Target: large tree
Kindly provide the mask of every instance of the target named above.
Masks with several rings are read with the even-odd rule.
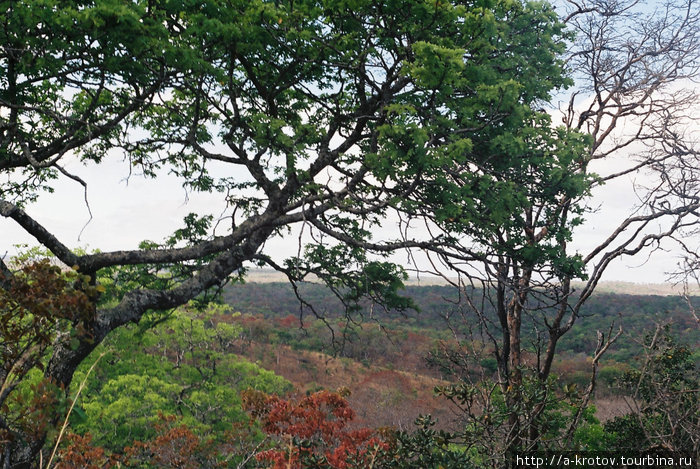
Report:
[[[594,389],[596,368],[603,353],[617,337],[617,327],[601,332],[592,355],[591,385],[582,391],[565,429],[549,433],[556,423],[547,412],[557,400],[549,383],[559,341],[578,321],[581,309],[612,262],[631,256],[648,254],[677,240],[689,252],[696,252],[687,237],[697,232],[698,214],[696,125],[691,109],[698,104],[693,84],[700,64],[700,10],[693,0],[660,2],[651,6],[634,1],[559,1],[561,19],[575,36],[563,56],[575,86],[553,99],[550,113],[568,129],[588,135],[586,150],[555,147],[561,140],[517,147],[513,138],[506,154],[513,158],[521,150],[529,154],[518,171],[512,162],[502,168],[489,167],[487,174],[503,185],[517,181],[516,194],[522,194],[523,202],[508,206],[512,192],[493,191],[503,207],[501,223],[482,232],[486,222],[472,223],[472,215],[457,214],[452,225],[436,220],[444,231],[465,233],[446,255],[432,257],[460,274],[459,285],[464,295],[464,308],[451,319],[459,338],[469,337],[460,351],[446,350],[443,357],[468,373],[486,353],[494,355],[498,365],[496,386],[483,386],[483,381],[445,390],[446,394],[465,408],[470,425],[465,437],[498,467],[507,449],[568,448]],[[575,241],[577,226],[590,214],[597,188],[627,178],[637,178],[637,182],[626,187],[628,194],[618,194],[622,200],[635,193],[639,200],[621,220],[608,220],[597,229],[604,234],[585,251]],[[455,169],[453,177],[469,182],[475,177],[474,165]],[[437,214],[442,206],[422,196],[423,209]],[[483,205],[476,207],[477,214],[489,214]],[[499,415],[499,400],[505,401],[505,410]]]
[[[11,317],[42,318],[48,314],[43,301],[16,301],[12,294],[45,278],[60,298],[93,303],[91,311],[72,318],[62,310],[58,330],[41,335],[41,348],[16,349],[26,343],[3,336],[0,405],[6,404],[28,362],[42,368],[44,381],[67,391],[76,368],[113,329],[194,299],[245,270],[250,263],[266,263],[286,273],[294,282],[315,273],[351,303],[363,295],[403,308],[409,304],[396,294],[405,273],[394,265],[371,257],[401,248],[424,249],[446,256],[455,234],[469,226],[470,234],[486,241],[505,229],[518,240],[504,239],[499,245],[527,257],[529,239],[559,240],[566,225],[549,234],[516,232],[509,214],[531,209],[530,196],[549,203],[561,196],[573,197],[586,187],[585,177],[567,175],[586,143],[575,133],[551,130],[548,116],[534,107],[549,99],[552,89],[566,84],[556,53],[563,52],[562,29],[550,8],[507,1],[456,3],[445,1],[216,1],[204,2],[48,1],[2,2],[0,65],[0,168],[6,176],[0,187],[0,214],[23,228],[62,263],[76,271],[69,282],[58,280],[63,274],[40,263],[38,275],[30,266],[2,262],[3,307]],[[97,166],[107,158],[121,158],[149,179],[170,170],[188,189],[219,193],[227,205],[228,233],[214,235],[209,215],[189,215],[183,227],[162,243],[143,243],[139,249],[85,254],[76,252],[32,217],[32,201],[45,195],[56,176],[84,182],[61,165],[68,156]],[[46,442],[46,427],[30,429],[2,419],[5,467],[28,467]],[[392,213],[448,226],[445,235],[421,238],[398,234],[391,239],[371,239],[371,229]],[[265,254],[265,242],[297,223],[323,236],[283,264]],[[534,182],[543,182],[557,180],[550,188],[535,189]],[[555,220],[565,208],[542,215]]]

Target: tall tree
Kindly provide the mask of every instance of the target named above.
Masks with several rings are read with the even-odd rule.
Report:
[[[474,230],[487,225],[466,219],[460,227],[442,223],[444,232],[465,234],[447,256],[432,258],[460,273],[467,320],[461,331],[484,345],[462,351],[480,357],[486,349],[494,354],[498,364],[498,392],[489,387],[469,386],[445,391],[451,398],[461,398],[480,419],[473,427],[484,430],[466,437],[493,439],[495,447],[485,448],[486,455],[499,456],[493,463],[497,467],[508,449],[528,450],[546,445],[568,445],[594,389],[596,368],[602,354],[618,334],[613,328],[601,334],[593,356],[591,385],[583,393],[567,429],[558,433],[560,440],[541,439],[548,426],[547,409],[553,399],[548,384],[558,342],[576,324],[581,309],[612,262],[627,256],[645,255],[673,240],[681,241],[696,229],[698,205],[696,167],[697,150],[692,135],[694,121],[691,110],[698,100],[691,82],[697,77],[700,54],[700,10],[694,1],[669,1],[650,6],[636,1],[559,1],[561,19],[575,36],[562,56],[576,85],[554,99],[564,101],[552,114],[561,118],[566,132],[575,131],[589,135],[587,150],[553,147],[544,144],[524,146],[528,152],[539,151],[544,158],[526,157],[520,180],[508,173],[502,180],[519,182],[518,189],[528,202],[510,206],[505,205],[511,198],[496,190],[493,197],[503,205],[503,222],[483,234]],[[649,183],[629,187],[640,199],[624,219],[609,221],[613,227],[589,252],[579,252],[570,246],[577,227],[586,215],[592,191],[608,182],[632,176]],[[506,403],[506,418],[486,422],[478,409],[493,409],[501,397]],[[524,344],[522,327],[535,330],[533,344]],[[474,178],[471,166],[459,171],[460,178]],[[577,292],[571,283],[576,279],[584,282]],[[464,356],[450,354],[455,362],[464,362]],[[508,156],[518,154],[512,142]],[[541,390],[532,394],[532,382]],[[482,205],[477,212],[489,213]]]
[[[568,207],[552,210],[534,207],[576,195],[586,187],[586,177],[568,172],[586,140],[568,130],[551,130],[547,115],[532,108],[565,82],[556,53],[563,51],[562,28],[550,8],[509,1],[461,2],[356,0],[163,2],[78,1],[55,3],[3,1],[0,89],[0,169],[9,176],[0,187],[0,214],[19,225],[84,280],[71,287],[85,292],[94,303],[89,317],[67,318],[69,330],[54,335],[50,357],[41,361],[44,381],[67,391],[76,368],[113,329],[196,298],[244,271],[252,263],[267,263],[297,281],[315,273],[352,305],[364,295],[402,309],[410,303],[396,294],[406,274],[395,265],[370,257],[403,248],[424,249],[446,256],[458,230],[465,229],[482,241],[498,240],[500,246],[532,263],[532,240],[552,242],[566,236],[566,222],[549,234],[522,232],[509,214],[540,210],[544,218],[556,220]],[[67,155],[77,155],[86,165],[112,158],[120,150],[127,164],[153,179],[163,170],[177,174],[188,189],[220,193],[228,208],[229,232],[214,236],[210,216],[188,215],[184,226],[161,244],[145,243],[133,250],[77,254],[31,216],[31,202],[51,186],[51,178],[64,176],[83,182],[61,166]],[[1,420],[7,446],[2,456],[5,467],[28,467],[45,443],[47,428],[29,432]],[[446,235],[419,239],[398,234],[392,239],[372,239],[371,230],[391,212],[451,227]],[[303,254],[280,263],[265,254],[265,242],[296,223],[322,235],[303,249]],[[2,262],[3,289],[15,284],[17,266]],[[25,318],[39,314],[29,304],[21,306]],[[476,253],[460,259],[481,259],[489,253]],[[15,373],[10,362],[4,368],[5,378]],[[552,178],[557,184],[537,188]]]

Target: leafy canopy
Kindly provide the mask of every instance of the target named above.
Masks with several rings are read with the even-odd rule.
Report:
[[[58,335],[45,361],[44,378],[67,390],[77,367],[112,331],[153,311],[166,311],[193,300],[256,263],[279,269],[295,283],[316,275],[336,290],[351,315],[362,296],[401,309],[412,305],[399,295],[406,272],[378,257],[406,248],[471,258],[504,254],[529,267],[548,266],[561,273],[581,274],[580,262],[560,249],[575,222],[561,216],[566,203],[586,192],[586,173],[572,171],[588,143],[581,135],[553,128],[547,114],[537,110],[554,89],[567,85],[558,56],[566,37],[551,7],[537,3],[525,4],[512,0],[477,0],[473,2],[394,0],[206,1],[0,1],[0,170],[0,215],[15,222],[86,281],[74,287],[94,299],[75,334]],[[86,166],[122,157],[126,172],[154,179],[165,172],[177,175],[188,190],[218,193],[227,208],[215,220],[208,213],[188,216],[184,227],[162,243],[145,242],[135,249],[110,252],[76,253],[31,215],[31,202],[52,188],[55,176],[83,180],[66,170],[66,160],[77,157]],[[266,241],[300,225],[311,235],[281,263],[268,255]],[[394,233],[380,237],[373,233],[392,215],[438,228],[436,235]],[[25,462],[42,446],[46,432],[30,437],[18,430],[12,439]],[[0,261],[2,289],[13,270]],[[133,378],[146,394],[149,383]],[[460,250],[464,238],[471,244],[466,253]]]

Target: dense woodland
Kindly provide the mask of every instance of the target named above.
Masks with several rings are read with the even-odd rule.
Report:
[[[600,293],[593,296],[582,309],[580,323],[575,332],[562,339],[559,350],[562,355],[584,354],[595,348],[596,330],[607,331],[612,326],[622,326],[624,332],[606,353],[606,358],[628,363],[639,356],[638,340],[656,324],[667,324],[671,334],[689,344],[700,342],[700,333],[691,314],[686,299],[678,295],[639,295]],[[417,309],[401,312],[378,308],[371,311],[366,306],[361,313],[363,325],[395,330],[419,332],[431,339],[466,339],[469,335],[466,327],[476,322],[460,298],[460,291],[450,286],[407,286],[403,293],[414,301]],[[316,341],[307,348],[333,352],[330,332],[307,334],[303,329],[317,321],[312,310],[301,304],[290,285],[277,283],[247,283],[229,286],[222,294],[223,301],[232,306],[233,310],[249,316],[278,320],[284,317],[290,326],[299,328],[299,340]],[[342,302],[321,285],[310,283],[299,289],[299,295],[327,318],[337,320],[344,318]],[[351,339],[363,329],[349,323],[350,334],[338,334],[338,340],[349,339],[337,352],[342,356],[359,347],[366,350],[372,361],[382,359],[390,350],[376,351],[372,356],[371,345],[382,340]],[[525,334],[535,334],[535,327],[527,327]],[[700,299],[691,298],[693,304]]]
[[[286,460],[288,453],[283,447],[261,452],[265,432],[301,437],[304,431],[322,432],[322,421],[304,422],[307,416],[294,415],[295,429],[309,424],[310,430],[292,430],[290,423],[268,422],[266,413],[280,402],[270,395],[286,396],[293,405],[323,407],[315,419],[328,419],[336,432],[359,432],[365,439],[353,439],[360,454],[371,439],[379,452],[388,451],[393,438],[413,438],[430,415],[430,428],[456,435],[464,424],[460,406],[450,402],[450,383],[479,381],[496,376],[496,362],[485,349],[481,360],[462,361],[460,368],[450,358],[462,355],[463,345],[445,319],[459,307],[453,288],[445,286],[408,287],[406,293],[416,300],[420,311],[401,314],[385,312],[347,327],[337,299],[320,284],[305,285],[304,298],[313,298],[314,306],[329,313],[323,320],[299,312],[300,304],[287,283],[251,283],[228,287],[222,297],[237,299],[230,304],[177,311],[163,323],[120,330],[95,352],[96,366],[88,375],[87,364],[76,376],[86,387],[71,416],[71,433],[64,458],[79,460],[85,445],[107,462],[107,454],[118,454],[123,464],[157,464],[165,445],[175,452],[165,464],[173,464],[178,457],[192,464],[212,464],[224,457],[238,464],[255,453],[260,461]],[[650,364],[658,368],[653,379],[663,382],[673,375],[686,381],[673,383],[674,391],[689,390],[698,383],[698,351],[689,345],[698,342],[698,332],[688,320],[687,304],[679,297],[601,294],[589,301],[586,315],[597,321],[581,322],[582,337],[588,338],[607,321],[624,321],[625,332],[606,356],[598,372],[598,390],[571,444],[582,450],[641,449],[644,430],[636,426],[632,397],[639,371]],[[563,345],[554,367],[556,375],[552,392],[564,402],[552,407],[550,416],[564,426],[577,396],[590,380],[592,358],[584,352],[587,344]],[[346,436],[309,437],[308,453],[336,454]],[[644,349],[656,329],[648,327],[653,321],[666,325],[655,348]],[[348,410],[346,417],[333,416],[335,405]],[[479,468],[479,454],[475,449],[469,463]],[[389,437],[388,429],[406,432]],[[421,438],[437,438],[438,433],[429,433]],[[670,392],[652,387],[651,393]],[[430,439],[419,444],[438,444]]]
[[[700,283],[700,149],[697,142],[700,65],[700,7],[696,0],[561,0],[554,3],[513,0],[0,0],[0,236],[5,251],[0,260],[0,465],[1,469],[147,467],[194,468],[512,468],[515,456],[540,451],[652,451],[697,458],[700,448],[697,299],[687,293]],[[134,193],[137,180],[170,201],[208,200],[155,240],[146,235],[152,212],[92,207],[91,195],[114,170],[121,173],[123,190]],[[649,259],[662,252],[678,256],[672,280],[686,288],[680,298],[597,294],[611,264]],[[49,200],[79,238],[93,220],[110,220],[123,237],[117,247],[99,238],[87,248],[53,223],[40,204]],[[250,271],[260,267],[274,270],[286,284],[245,284]],[[407,287],[409,273],[442,278],[445,286]],[[609,203],[621,209],[595,229],[584,225]],[[624,187],[615,198],[599,196],[606,187]],[[68,186],[81,192],[79,202],[65,200]],[[165,190],[166,177],[177,181],[178,195]],[[285,252],[270,247],[282,239]]]

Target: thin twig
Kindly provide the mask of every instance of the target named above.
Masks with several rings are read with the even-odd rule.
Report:
[[[54,447],[50,458],[46,466],[46,469],[49,469],[52,462],[54,458],[65,431],[68,425],[68,421],[74,407],[78,399],[80,394],[84,388],[86,384],[88,378],[100,359],[104,356],[106,352],[103,352],[95,361],[89,369],[81,383],[78,389],[65,418],[62,426],[57,440]]]

